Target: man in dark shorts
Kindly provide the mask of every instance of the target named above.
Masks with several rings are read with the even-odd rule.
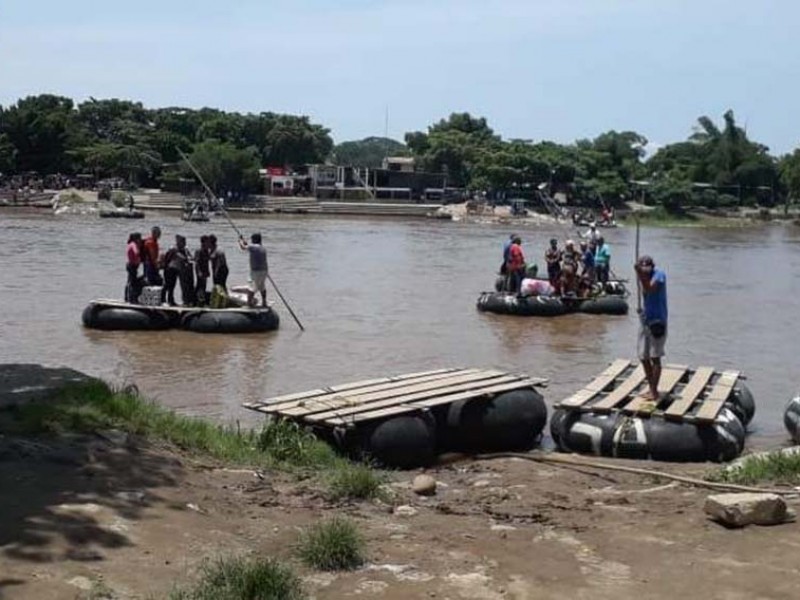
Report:
[[[561,267],[562,253],[558,246],[558,240],[554,238],[550,240],[550,247],[545,253],[545,258],[547,266],[548,278],[551,285],[555,286],[558,284],[561,273]]]
[[[655,267],[653,259],[649,256],[642,256],[635,265],[635,269],[644,297],[644,307],[640,314],[640,328],[638,342],[638,354],[644,369],[649,388],[649,398],[656,403],[660,400],[658,392],[658,383],[660,379],[662,367],[661,360],[665,353],[665,344],[667,337],[667,324],[668,318],[666,276],[664,271]]]

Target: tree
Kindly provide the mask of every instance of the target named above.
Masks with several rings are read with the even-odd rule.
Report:
[[[74,145],[74,139],[79,135],[73,102],[68,98],[47,94],[37,96],[30,96],[20,100],[2,113],[2,123],[0,123],[0,133],[4,134],[16,150],[16,169],[21,172],[32,171],[43,173],[58,172],[69,172],[71,164],[71,156],[67,153]]]
[[[190,159],[214,192],[220,195],[227,191],[253,191],[258,187],[260,165],[256,148],[238,148],[231,143],[214,140],[207,140],[196,145]],[[186,177],[192,177],[191,171],[186,167],[184,172]]]
[[[786,208],[788,212],[788,205],[800,198],[800,149],[797,149],[791,154],[786,155],[780,159],[780,179],[787,192],[786,197]]]
[[[408,148],[400,142],[388,138],[378,137],[369,137],[362,140],[344,142],[335,146],[333,152],[333,158],[337,164],[361,167],[378,168],[382,166],[383,159],[388,156],[405,156],[409,154]]]
[[[0,133],[0,173],[9,173],[15,171],[16,161],[16,157],[17,151],[7,134],[3,133]]]

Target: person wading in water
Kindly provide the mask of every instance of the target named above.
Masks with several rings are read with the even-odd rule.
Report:
[[[640,328],[638,340],[638,349],[639,357],[643,366],[649,387],[649,399],[657,403],[659,401],[658,386],[662,369],[661,360],[665,352],[665,344],[667,337],[667,325],[668,317],[666,275],[664,271],[655,267],[655,263],[651,257],[645,255],[638,259],[635,268],[644,297],[644,307],[640,314]]]

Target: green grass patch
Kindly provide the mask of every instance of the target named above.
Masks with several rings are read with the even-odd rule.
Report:
[[[353,570],[364,563],[365,542],[352,521],[341,517],[334,517],[329,520],[320,522],[310,526],[301,534],[297,549],[298,555],[307,566],[317,569],[327,571]]]
[[[271,456],[275,461],[294,465],[300,467],[333,467],[341,460],[330,446],[319,440],[309,431],[296,423],[284,420],[275,420],[267,423],[258,435],[257,444],[259,450]]]
[[[259,431],[217,425],[199,418],[183,416],[127,391],[115,391],[103,382],[93,382],[67,387],[51,400],[25,404],[12,411],[0,412],[0,431],[13,434],[88,433],[111,429],[116,429],[153,440],[166,442],[188,452],[207,456],[228,464],[256,467],[278,468],[284,470],[314,474],[325,487],[325,493],[332,500],[367,500],[382,497],[386,475],[364,463],[354,463],[338,455],[333,448],[296,423],[282,420],[270,421]]]
[[[383,486],[386,480],[385,475],[365,463],[354,463],[344,460],[340,460],[335,469],[330,472],[327,479],[327,485],[328,495],[331,500],[363,500],[380,499],[385,500],[387,495]]]
[[[176,590],[169,596],[170,600],[300,600],[307,597],[302,588],[301,581],[289,567],[270,559],[250,559],[240,558],[222,559],[206,565],[199,581],[190,588]]]
[[[716,481],[746,485],[752,485],[767,482],[777,484],[782,484],[795,486],[800,484],[800,453],[785,453],[776,451],[765,454],[756,455],[744,458],[741,463],[724,468],[712,474],[709,479]]]
[[[116,429],[155,440],[164,441],[190,452],[206,455],[230,464],[286,468],[329,467],[339,460],[332,448],[298,426],[285,423],[270,423],[260,432],[219,425],[200,419],[180,415],[143,398],[134,393],[113,390],[103,382],[96,381],[66,388],[51,400],[26,404],[0,417],[0,431],[23,434],[60,433],[67,432],[90,433],[106,429]]]

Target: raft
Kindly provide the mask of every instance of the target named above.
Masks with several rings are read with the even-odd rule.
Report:
[[[183,213],[181,217],[182,221],[195,222],[207,222],[211,220],[207,213],[204,212],[200,213],[194,212],[192,213]]]
[[[543,398],[535,388],[547,380],[493,370],[445,368],[436,370],[361,381],[272,398],[245,404],[246,408],[266,414],[275,419],[289,420],[307,428],[346,454],[375,461],[387,467],[414,468],[431,464],[440,452],[455,450],[480,452],[529,449],[540,441],[547,419],[547,409]]]
[[[144,218],[145,214],[143,211],[137,210],[129,210],[101,210],[99,213],[100,218],[113,218],[136,219]]]
[[[201,333],[258,333],[272,331],[279,327],[279,316],[271,307],[214,309],[202,307],[181,307],[140,305],[111,300],[94,300],[82,312],[82,324],[88,328],[110,331],[114,330],[129,331],[154,331],[172,329],[181,329]]]
[[[665,365],[658,388],[662,399],[657,405],[647,402],[641,395],[647,389],[642,368],[620,359],[582,390],[557,404],[550,424],[551,434],[559,450],[619,458],[646,459],[675,462],[726,462],[737,458],[744,449],[747,426],[756,410],[752,395],[735,371],[716,372],[710,367],[690,368],[678,365]]]
[[[548,317],[576,313],[615,315],[626,315],[629,309],[628,304],[624,297],[617,295],[604,295],[588,299],[534,296],[522,297],[512,293],[504,292],[483,292],[477,302],[477,308],[481,311],[507,315]]]

